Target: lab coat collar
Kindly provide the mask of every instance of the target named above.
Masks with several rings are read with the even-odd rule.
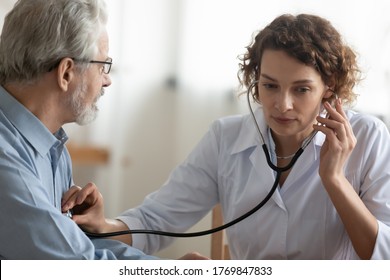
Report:
[[[275,173],[268,165],[263,152],[261,150],[262,142],[256,128],[251,115],[249,114],[244,117],[240,131],[232,150],[232,154],[239,153],[253,147],[253,151],[250,156],[250,160],[253,166],[257,166],[256,170],[262,178],[269,178],[270,182],[275,179]],[[301,170],[306,170],[320,155],[320,149],[325,139],[325,135],[319,132],[318,132],[311,142],[306,148],[307,151],[302,154],[300,158],[295,164],[291,172],[292,176]],[[272,144],[267,142],[273,141],[268,128],[264,119],[263,110],[260,108],[255,111],[255,116],[259,126],[259,128],[263,135],[270,154],[274,151],[270,151]],[[271,198],[279,207],[285,211],[287,210],[279,191],[277,190]],[[263,189],[268,193],[272,186],[271,184]],[[283,192],[288,191],[289,187],[287,183],[284,187]]]
[[[239,153],[252,147],[260,146],[263,144],[255,126],[252,116],[249,114],[244,116],[244,119],[239,133],[232,150],[231,154]],[[254,113],[261,132],[266,138],[267,132],[267,128],[262,109],[258,107]]]

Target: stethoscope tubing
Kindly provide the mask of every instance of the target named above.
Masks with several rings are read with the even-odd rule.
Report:
[[[314,133],[308,137],[294,155],[290,162],[285,167],[277,167],[272,161],[267,147],[251,106],[249,97],[252,90],[258,81],[254,81],[248,88],[247,93],[247,97],[249,109],[262,142],[262,148],[266,157],[267,163],[271,169],[273,169],[276,173],[274,182],[272,187],[266,196],[255,207],[239,217],[229,222],[218,227],[203,231],[184,233],[179,233],[155,230],[139,229],[119,231],[106,233],[95,233],[85,232],[86,235],[91,238],[103,238],[129,234],[148,234],[172,237],[188,238],[189,237],[197,237],[212,234],[230,227],[236,224],[250,216],[256,212],[266,204],[273,195],[279,184],[282,173],[291,169],[315,135]]]
[[[219,231],[223,230],[236,224],[250,216],[264,206],[272,196],[276,189],[279,183],[281,174],[283,172],[277,172],[275,180],[273,185],[271,189],[265,198],[255,207],[246,213],[232,221],[222,225],[218,227],[207,230],[195,232],[183,233],[178,233],[162,231],[152,230],[128,230],[109,233],[98,234],[85,232],[88,237],[110,237],[119,235],[130,234],[149,234],[166,236],[171,237],[182,237],[180,238],[197,237],[212,234]]]

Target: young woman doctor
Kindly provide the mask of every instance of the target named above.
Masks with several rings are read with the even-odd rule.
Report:
[[[293,167],[281,175],[277,190],[263,207],[251,216],[227,229],[227,235],[231,257],[239,259],[390,259],[390,138],[386,126],[376,118],[343,109],[343,104],[351,104],[355,98],[353,87],[360,78],[354,51],[344,44],[340,35],[328,21],[318,16],[301,14],[279,16],[259,32],[243,57],[239,72],[242,85],[248,88],[254,83],[252,96],[259,105],[255,112],[255,117],[273,163],[279,167],[286,166],[305,140],[317,132]],[[84,188],[75,187],[64,195],[63,211],[67,210],[80,203],[86,211],[78,211],[75,207],[73,220],[89,232],[108,232],[131,229],[149,229],[176,232],[184,232],[210,211],[217,203],[221,203],[224,219],[228,222],[242,215],[258,204],[268,193],[275,180],[275,172],[268,166],[259,135],[250,115],[225,117],[214,122],[204,137],[184,162],[174,170],[165,184],[157,191],[149,195],[139,207],[125,211],[116,220],[104,218],[102,199],[95,185],[90,183]],[[170,244],[174,239],[157,235],[132,234],[120,237],[134,246],[150,254]]]

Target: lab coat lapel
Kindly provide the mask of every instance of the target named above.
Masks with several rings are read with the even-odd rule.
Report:
[[[264,198],[269,192],[271,190],[275,180],[275,173],[268,165],[262,146],[262,142],[256,130],[253,120],[250,115],[248,115],[242,128],[232,149],[232,154],[238,153],[254,147],[253,151],[249,157],[252,167],[256,174],[251,180],[254,180],[250,183],[257,185],[258,193],[262,196],[260,199]],[[264,117],[262,109],[258,108],[255,112],[256,119],[263,135],[267,140],[268,134],[268,129]],[[271,198],[280,208],[286,210],[286,208],[283,202],[278,189],[277,189]]]
[[[268,166],[267,162],[262,146],[257,146],[251,155],[250,160],[252,164],[254,169],[258,175],[259,180],[259,184],[263,184],[258,187],[264,190],[264,197],[270,192],[274,183],[276,177],[276,173]],[[281,209],[286,210],[286,208],[279,191],[279,188],[277,188],[271,198]]]
[[[257,174],[258,184],[262,184],[258,187],[263,191],[259,193],[261,193],[264,197],[270,192],[275,181],[276,173],[269,167],[262,147],[262,143],[254,125],[253,120],[250,120],[246,127],[252,133],[256,134],[252,136],[256,143],[256,147],[251,154],[250,158],[253,168]],[[258,108],[255,112],[257,122],[265,140],[268,139],[268,128],[265,121],[263,112],[261,108]],[[284,203],[279,192],[279,186],[275,191],[270,200],[273,200],[281,209],[286,210],[285,204]],[[269,148],[268,143],[266,143],[268,150]]]

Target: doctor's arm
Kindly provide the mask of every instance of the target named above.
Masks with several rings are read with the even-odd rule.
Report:
[[[104,217],[103,197],[94,183],[89,183],[83,188],[76,186],[72,186],[64,195],[62,201],[62,211],[66,212],[72,208],[72,219],[85,230],[92,233],[104,233],[129,230],[126,224],[119,220],[113,219],[108,219]],[[190,252],[179,258],[182,260],[206,260],[208,258],[196,252]],[[115,240],[116,240],[132,245],[132,238],[131,234],[117,235],[109,238]]]
[[[349,236],[356,253],[362,259],[369,259],[372,257],[376,244],[379,228],[377,219],[367,206],[364,201],[355,190],[344,174],[344,165],[355,147],[357,141],[347,118],[339,102],[334,110],[329,104],[325,106],[330,115],[329,119],[320,118],[319,121],[325,126],[317,126],[317,129],[326,135],[326,139],[321,150],[321,155],[319,173],[325,188],[342,221]]]
[[[174,169],[165,183],[155,192],[147,196],[142,204],[137,208],[129,209],[120,215],[117,220],[105,219],[102,199],[95,185],[87,185],[84,189],[76,188],[64,195],[63,206],[63,211],[71,209],[76,205],[84,205],[81,212],[75,211],[73,219],[85,230],[97,233],[109,232],[132,229],[148,229],[175,232],[184,232],[206,215],[218,201],[217,180],[217,164],[218,158],[217,135],[218,127],[210,129],[183,163]],[[155,235],[120,236],[128,239],[124,241],[150,254],[168,246],[174,239],[170,237]]]

